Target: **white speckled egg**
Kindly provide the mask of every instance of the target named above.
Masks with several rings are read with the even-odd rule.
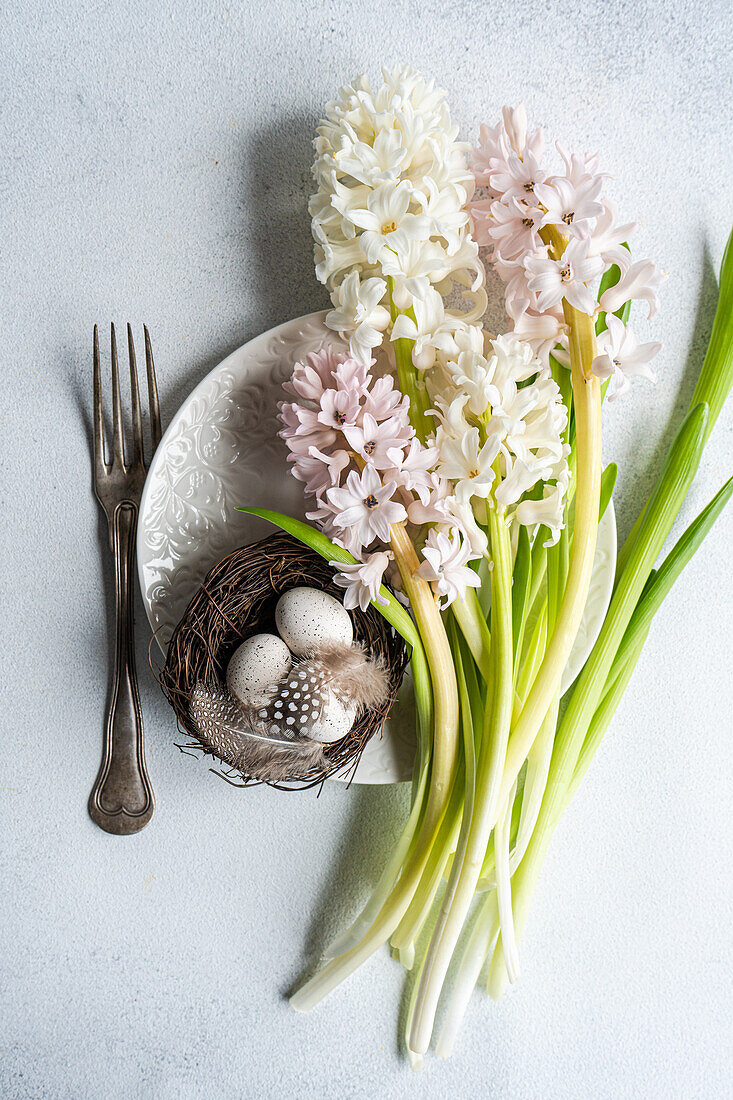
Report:
[[[227,686],[232,696],[244,703],[256,706],[268,701],[273,692],[269,689],[288,673],[292,665],[292,654],[283,640],[274,634],[262,633],[250,637],[239,646],[231,658],[227,670]]]
[[[302,656],[313,652],[324,646],[350,645],[353,640],[353,628],[350,616],[341,603],[329,594],[313,588],[299,587],[285,592],[278,601],[275,613],[277,628],[282,638],[294,654]]]
[[[329,691],[319,719],[309,727],[308,734],[312,739],[324,744],[329,744],[339,740],[347,734],[354,723],[356,716],[356,709],[345,706],[333,693]]]

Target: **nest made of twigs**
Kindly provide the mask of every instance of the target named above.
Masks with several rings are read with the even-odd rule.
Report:
[[[262,632],[276,633],[274,611],[279,596],[288,589],[305,586],[321,589],[341,600],[344,592],[333,583],[333,570],[321,556],[288,535],[278,534],[235,550],[210,571],[173,633],[160,683],[175,712],[179,727],[195,739],[189,747],[206,754],[215,755],[201,740],[188,711],[194,686],[225,687],[227,664],[235,649],[250,635]],[[382,708],[364,710],[345,737],[325,747],[326,766],[294,778],[287,785],[271,783],[281,789],[300,789],[318,785],[334,773],[352,774],[367,743],[381,728],[398,691],[408,660],[407,648],[401,638],[372,605],[364,612],[357,608],[349,612],[353,623],[355,639],[371,658],[380,659],[388,675],[389,696]],[[229,770],[222,775],[246,785],[261,781],[239,772],[230,760],[218,757]]]

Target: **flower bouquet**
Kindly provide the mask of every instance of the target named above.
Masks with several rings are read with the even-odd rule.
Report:
[[[654,317],[662,275],[651,261],[635,258],[628,244],[635,225],[620,222],[597,157],[546,147],[543,133],[529,128],[524,110],[504,108],[500,123],[482,127],[475,149],[459,141],[442,92],[410,67],[396,67],[374,92],[364,78],[342,89],[318,128],[311,212],[318,278],[331,293],[334,343],[296,365],[279,414],[293,472],[311,503],[307,523],[254,508],[331,562],[347,608],[375,606],[409,644],[419,740],[409,817],[372,896],[352,926],[339,937],[319,970],[291,998],[294,1007],[307,1012],[387,941],[404,967],[416,971],[405,1026],[406,1050],[417,1068],[430,1044],[450,966],[454,976],[437,1041],[438,1054],[448,1056],[472,990],[485,967],[488,992],[497,999],[519,975],[519,946],[540,870],[555,827],[582,779],[623,694],[659,606],[733,492],[730,479],[660,562],[662,551],[733,379],[733,257],[726,251],[714,331],[687,416],[672,443],[657,482],[620,551],[612,597],[596,643],[573,687],[563,697],[561,683],[588,596],[599,522],[611,500],[617,467],[601,465],[603,401],[624,397],[637,376],[650,382],[658,341],[639,342],[629,324],[632,302],[640,300]],[[486,268],[503,282],[508,323],[502,334],[484,332]]]

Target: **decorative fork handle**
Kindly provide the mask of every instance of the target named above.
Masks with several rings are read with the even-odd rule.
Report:
[[[154,813],[154,798],[145,763],[143,725],[135,665],[133,609],[133,558],[138,509],[134,503],[124,500],[115,509],[111,531],[115,570],[116,612],[116,634],[114,680],[106,721],[102,761],[97,779],[90,795],[89,812],[94,821],[106,832],[121,835],[128,835],[140,831],[148,822]]]

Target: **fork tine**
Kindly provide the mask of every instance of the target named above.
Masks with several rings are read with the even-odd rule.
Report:
[[[95,476],[99,477],[106,472],[104,438],[103,410],[102,397],[100,359],[98,335],[98,328],[95,323],[93,333],[93,365],[94,445]]]
[[[143,448],[141,411],[136,361],[132,330],[128,322],[127,327],[128,347],[130,370],[131,402],[132,406],[133,450],[132,464],[143,464]]]
[[[114,452],[114,462],[124,466],[124,447],[119,372],[118,368],[117,345],[114,324],[111,324],[111,350],[113,397],[113,430]]]
[[[161,425],[158,394],[151,343],[147,326],[144,326],[147,378],[149,395],[150,417],[153,453],[161,439]]]

